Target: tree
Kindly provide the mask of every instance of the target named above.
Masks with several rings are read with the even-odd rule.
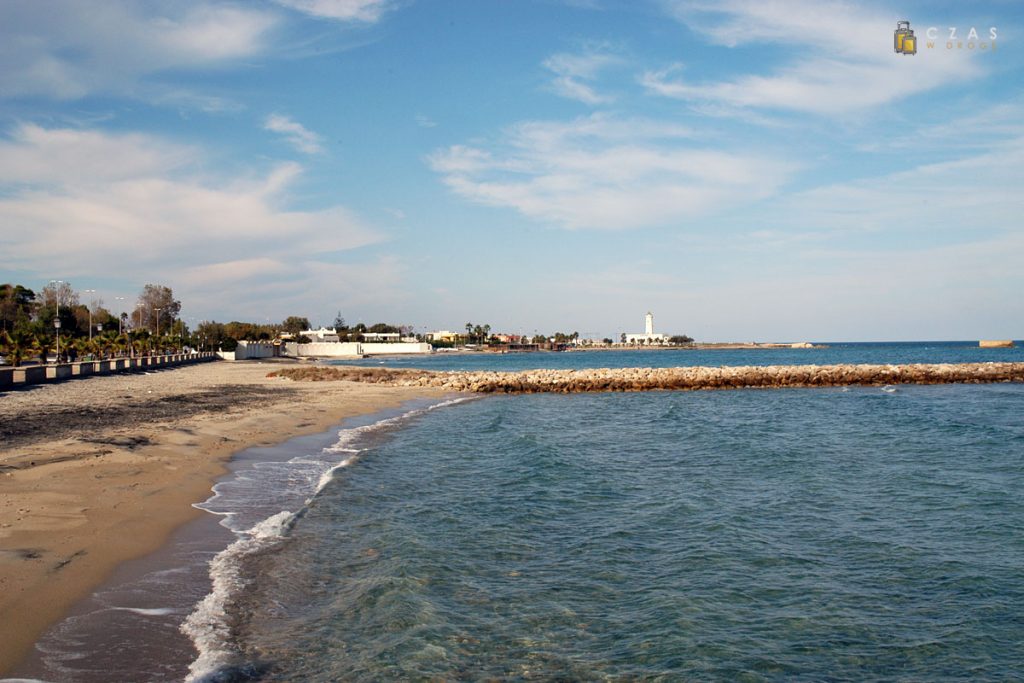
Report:
[[[138,299],[138,304],[143,320],[142,325],[155,333],[158,329],[168,330],[172,321],[177,318],[181,308],[181,302],[174,299],[172,289],[162,285],[146,284]]]
[[[336,315],[333,326],[336,331],[340,329],[345,329],[347,328],[345,320],[342,316],[340,309]],[[305,329],[309,329],[308,327]]]
[[[6,356],[7,362],[16,367],[26,358],[31,355],[36,346],[36,339],[30,330],[25,327],[19,327],[9,331],[5,330],[0,331],[0,347]]]
[[[684,345],[692,343],[694,339],[686,335],[674,335],[669,338],[669,343],[676,345]]]
[[[295,335],[310,329],[310,323],[307,317],[290,316],[284,320],[281,326],[283,331]],[[343,318],[340,322],[344,323]],[[336,323],[339,321],[336,318]]]
[[[61,334],[76,334],[78,330],[78,323],[73,311],[79,304],[79,296],[69,282],[59,281],[52,281],[36,295],[35,317],[38,324],[37,334],[50,334],[54,327],[54,321],[59,318],[61,325]]]
[[[19,285],[3,284],[0,288],[0,321],[2,321],[2,330],[7,331],[19,326],[24,326],[29,322],[34,311],[36,295],[32,290]]]
[[[71,307],[79,305],[79,295],[73,288],[69,282],[59,281],[52,281],[44,287],[37,296],[37,299],[41,305],[53,308],[60,307]]]
[[[195,332],[195,336],[199,338],[200,347],[205,350],[211,348],[217,349],[221,342],[227,337],[224,325],[213,321],[204,321],[197,326]]]

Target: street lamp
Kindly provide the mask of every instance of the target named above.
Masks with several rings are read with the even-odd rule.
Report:
[[[92,341],[93,334],[92,321],[92,307],[90,306],[88,307],[89,321],[89,340]],[[97,290],[93,289],[87,289],[82,291],[85,295],[90,293],[95,294]]]
[[[51,280],[49,284],[54,285],[55,307],[56,312],[54,317],[59,320],[60,286],[65,283],[60,280]]]
[[[56,341],[56,356],[55,363],[59,365],[60,359],[60,341],[59,337],[61,324],[59,318],[55,318],[54,322]]]
[[[156,315],[156,338],[157,352],[159,356],[161,350],[160,345],[159,325],[160,319],[160,312],[163,308],[155,307]]]
[[[119,315],[118,319],[119,325],[119,336],[123,333],[121,316]],[[126,297],[115,297],[115,301],[124,301]],[[123,304],[121,304],[121,308],[123,309]],[[122,316],[124,312],[122,309]]]

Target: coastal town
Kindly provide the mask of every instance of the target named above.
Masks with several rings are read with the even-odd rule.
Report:
[[[127,297],[115,296],[114,305],[108,305],[94,289],[76,290],[69,281],[53,280],[37,290],[18,284],[0,284],[0,364],[13,365],[56,362],[209,351],[237,359],[288,355],[334,357],[443,352],[516,352],[640,348],[697,348],[692,336],[654,332],[654,314],[646,312],[643,332],[622,332],[617,339],[585,337],[576,331],[526,334],[494,330],[491,325],[468,322],[460,330],[417,330],[408,325],[381,323],[347,323],[339,311],[332,325],[313,329],[307,316],[288,316],[279,323],[197,321],[182,315],[182,303],[175,298],[172,288],[158,284],[145,284],[133,304]]]

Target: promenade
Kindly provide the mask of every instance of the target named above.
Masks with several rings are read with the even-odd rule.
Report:
[[[218,356],[213,352],[201,352],[192,354],[170,354],[147,356],[129,357],[58,364],[30,365],[15,367],[0,367],[0,391],[21,388],[31,385],[77,378],[116,373],[153,370],[216,360]]]

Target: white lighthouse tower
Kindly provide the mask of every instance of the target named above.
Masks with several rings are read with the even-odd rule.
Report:
[[[645,331],[643,334],[635,333],[623,333],[625,343],[630,344],[638,344],[655,345],[667,343],[668,339],[665,334],[658,334],[654,333],[653,313],[647,312],[645,318]]]

